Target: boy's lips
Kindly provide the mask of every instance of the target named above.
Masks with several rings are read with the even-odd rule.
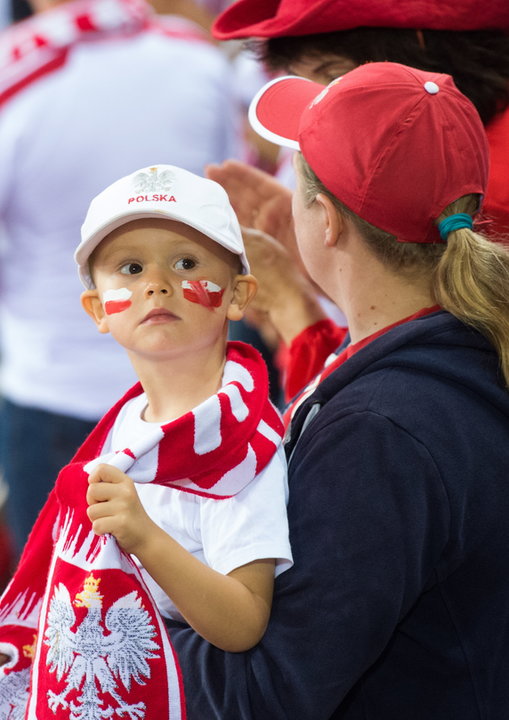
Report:
[[[164,308],[154,308],[143,319],[141,324],[148,323],[166,322],[180,319],[175,314],[168,310]]]

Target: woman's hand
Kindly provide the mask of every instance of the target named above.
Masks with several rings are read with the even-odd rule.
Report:
[[[319,302],[314,286],[301,272],[291,253],[280,243],[269,235],[253,229],[242,228],[243,238],[252,271],[258,281],[258,291],[249,308],[259,313],[265,313],[273,326],[285,343],[290,343],[293,338],[305,328],[325,318],[326,316]],[[253,319],[252,314],[248,314],[248,319]]]
[[[294,257],[295,261],[300,262],[295,237],[292,213],[292,192],[269,174],[242,162],[234,160],[228,160],[220,165],[210,165],[206,167],[206,173],[208,177],[222,185],[228,194],[231,203],[242,226],[262,231],[279,241]]]

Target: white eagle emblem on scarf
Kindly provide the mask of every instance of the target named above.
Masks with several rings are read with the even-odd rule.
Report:
[[[25,709],[29,691],[30,669],[27,668],[22,671],[7,675],[0,685],[0,720],[22,720],[25,716]]]
[[[152,639],[156,633],[136,591],[131,592],[114,602],[106,613],[104,623],[107,634],[102,629],[102,597],[98,591],[99,580],[90,575],[85,581],[83,591],[77,594],[74,603],[77,607],[87,607],[87,614],[75,631],[70,630],[77,621],[70,595],[66,587],[61,582],[55,589],[51,600],[44,642],[49,648],[47,658],[50,672],[56,673],[57,681],[67,676],[66,689],[58,694],[52,691],[48,691],[48,707],[55,713],[59,707],[70,712],[70,720],[100,720],[116,714],[128,717],[132,720],[140,720],[145,717],[146,705],[142,702],[127,704],[118,690],[120,680],[127,692],[133,680],[140,684],[145,684],[144,679],[150,677],[150,669],[147,660],[158,657],[154,652],[160,648]],[[81,691],[76,703],[70,702],[65,698],[72,690]],[[107,704],[106,695],[114,701],[114,705]]]

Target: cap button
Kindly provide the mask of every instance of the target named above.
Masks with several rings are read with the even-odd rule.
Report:
[[[431,81],[428,81],[424,83],[424,88],[427,93],[432,94],[436,94],[438,93],[440,88],[439,87],[435,82]]]

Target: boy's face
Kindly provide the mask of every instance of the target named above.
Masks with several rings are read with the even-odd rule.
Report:
[[[91,269],[96,288],[82,293],[82,306],[95,321],[100,332],[111,332],[115,339],[132,354],[147,357],[168,358],[202,350],[224,347],[228,321],[241,319],[245,307],[256,291],[256,282],[252,276],[239,274],[239,259],[220,245],[193,228],[175,221],[145,218],[125,224],[108,235],[95,250],[91,258]]]

